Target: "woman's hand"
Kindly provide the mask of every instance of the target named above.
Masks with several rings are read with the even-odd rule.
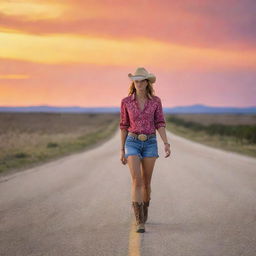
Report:
[[[120,159],[123,165],[125,165],[127,162],[127,158],[125,158],[125,153],[124,149],[121,149],[120,152]]]
[[[165,158],[170,156],[171,152],[170,148],[170,144],[165,144],[165,149],[164,147],[165,154],[166,152]]]

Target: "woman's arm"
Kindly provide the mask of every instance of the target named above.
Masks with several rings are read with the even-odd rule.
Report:
[[[125,149],[124,148],[125,142],[128,132],[126,129],[121,129],[121,141],[120,150],[124,151]]]
[[[154,118],[155,126],[155,127],[160,135],[163,142],[164,142],[166,155],[164,156],[167,157],[170,155],[171,152],[170,149],[170,143],[169,143],[167,138],[166,131],[165,126],[166,128],[166,123],[164,115],[162,105],[160,97],[159,100],[158,105],[156,109]]]
[[[124,146],[126,137],[128,133],[128,129],[130,125],[130,122],[128,112],[125,105],[124,101],[122,99],[121,103],[120,120],[119,125],[121,132],[121,145],[120,150],[124,150]]]
[[[166,122],[163,111],[161,99],[159,97],[158,99],[158,104],[154,115],[154,119],[155,127],[158,131],[164,143],[168,143],[165,129],[166,125]]]
[[[163,127],[160,127],[157,129],[159,134],[160,134],[160,138],[161,137],[163,142],[165,145],[170,144],[168,141],[166,133],[165,127],[161,126]]]
[[[159,127],[158,130],[159,133],[164,143],[164,148],[165,154],[166,152],[165,158],[167,157],[171,154],[170,143],[168,142],[166,132],[165,127],[161,126],[163,127]]]

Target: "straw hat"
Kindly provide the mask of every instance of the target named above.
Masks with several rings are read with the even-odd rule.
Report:
[[[152,83],[154,83],[156,80],[156,78],[154,74],[150,73],[148,73],[148,72],[145,68],[141,67],[138,67],[136,70],[134,75],[133,76],[130,72],[128,75],[128,76],[132,81],[137,80],[142,80],[147,79]]]

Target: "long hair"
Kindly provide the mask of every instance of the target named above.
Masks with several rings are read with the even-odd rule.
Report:
[[[148,83],[146,89],[146,96],[150,99],[152,99],[153,96],[155,96],[155,94],[153,86],[151,82],[147,79],[146,79]],[[136,89],[134,83],[134,82],[133,80],[129,88],[128,96],[132,95],[135,91],[136,93]]]

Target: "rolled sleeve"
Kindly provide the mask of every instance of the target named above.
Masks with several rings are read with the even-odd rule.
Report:
[[[157,129],[161,127],[166,127],[166,122],[163,111],[161,99],[159,98],[157,107],[155,111],[154,118],[154,122],[156,130]]]
[[[128,112],[124,101],[122,99],[121,104],[120,119],[119,125],[120,129],[123,129],[128,130],[129,126],[130,126],[130,122]]]

